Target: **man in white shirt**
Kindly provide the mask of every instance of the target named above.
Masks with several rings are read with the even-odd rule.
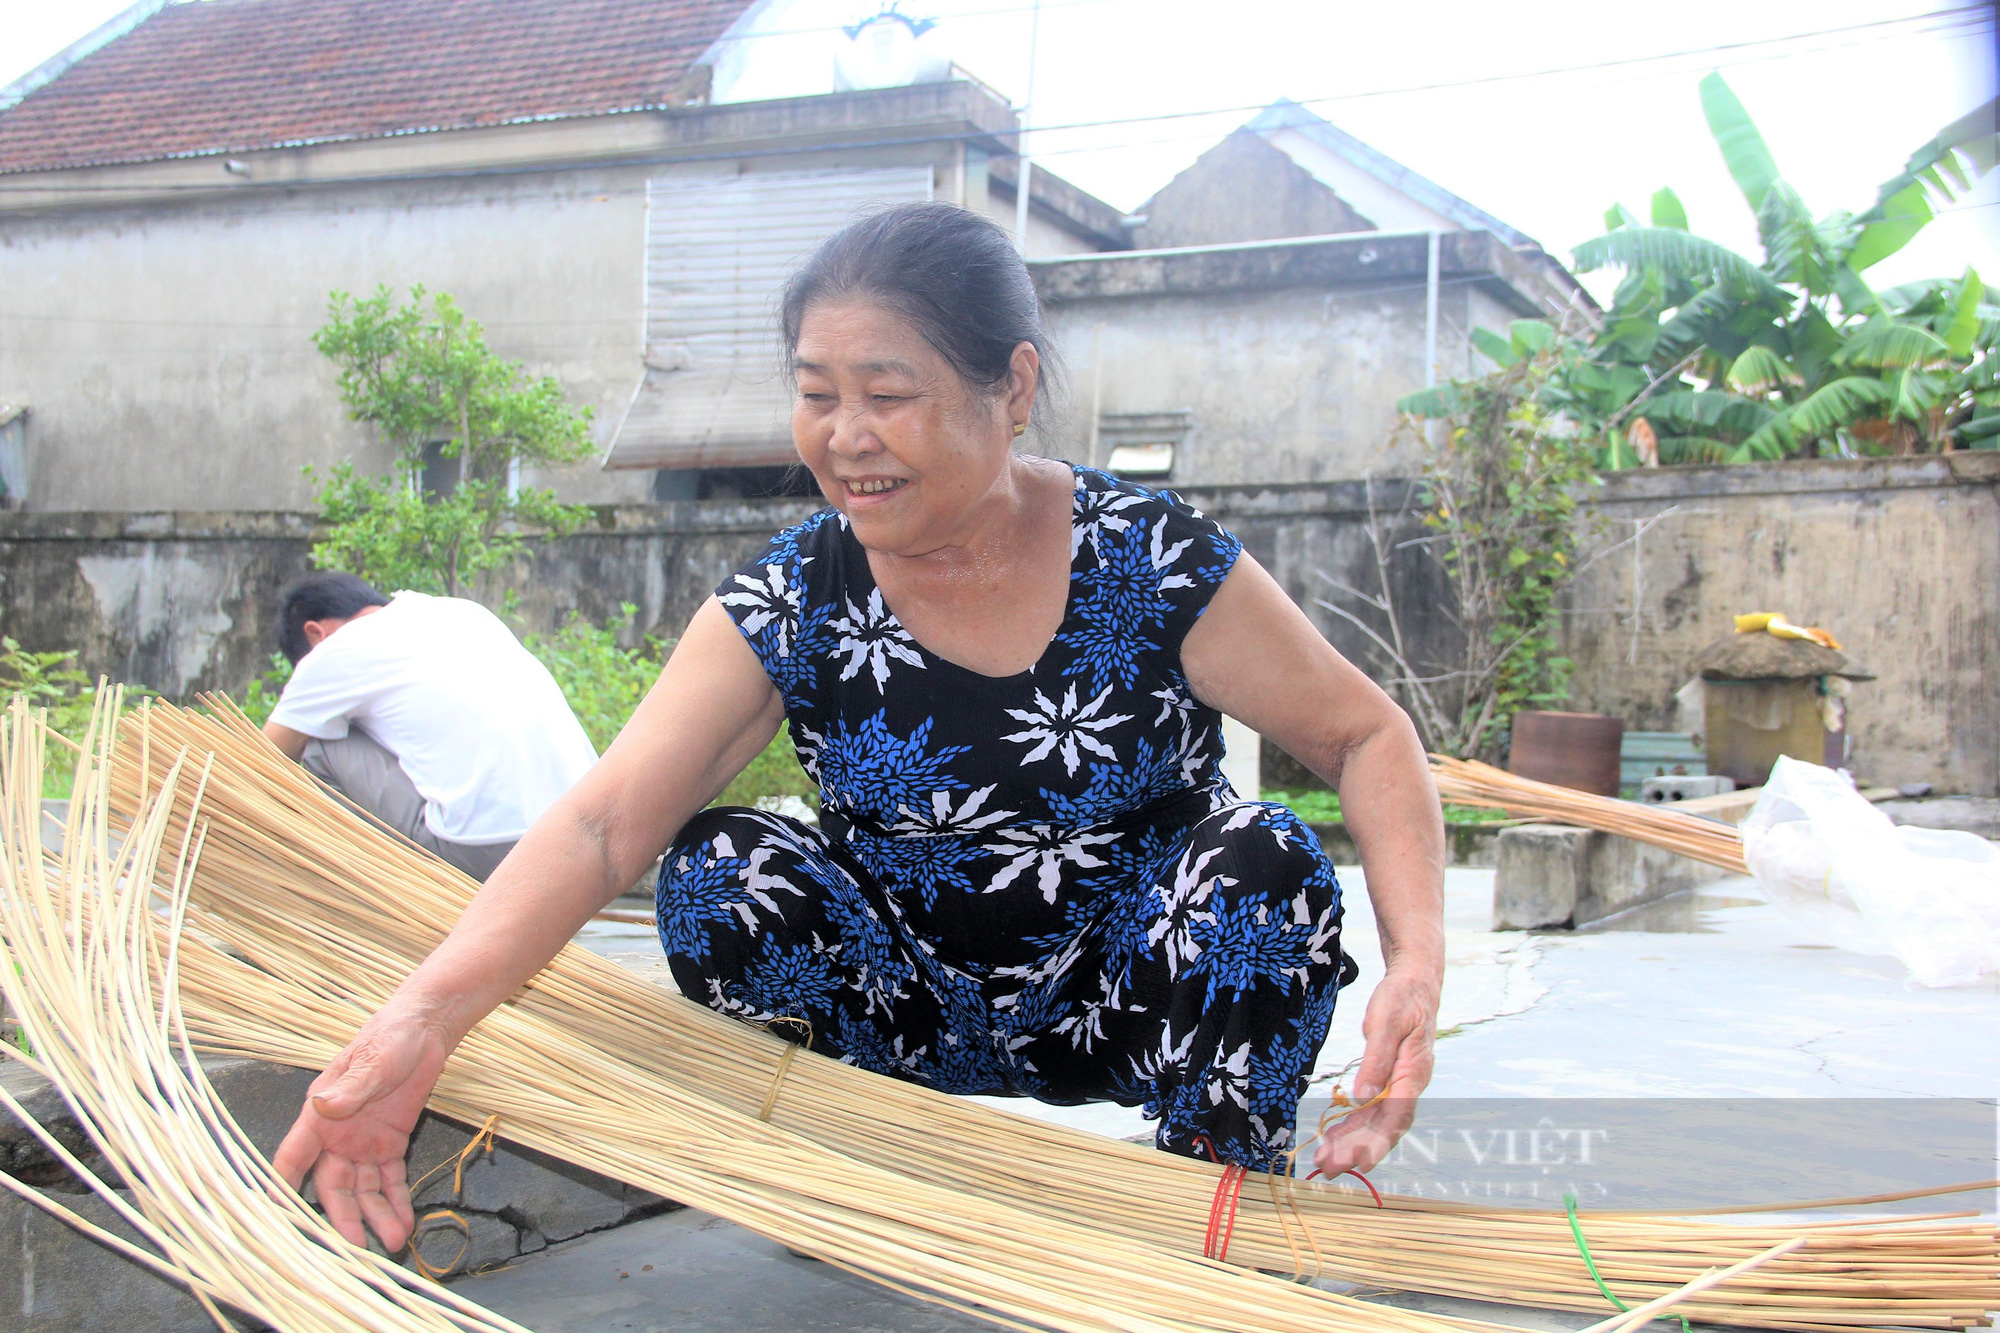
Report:
[[[402,591],[389,598],[352,574],[321,571],[287,590],[281,611],[280,647],[296,668],[263,731],[285,752],[361,808],[480,881],[488,877],[531,824],[596,761],[596,753],[554,679],[494,614],[473,601]]]

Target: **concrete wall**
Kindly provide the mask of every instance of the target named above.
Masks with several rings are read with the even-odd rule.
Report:
[[[27,508],[40,511],[247,511],[301,508],[314,493],[300,469],[350,459],[371,472],[389,465],[389,451],[344,416],[329,365],[310,344],[334,288],[365,295],[379,284],[447,291],[483,325],[495,350],[561,382],[572,402],[592,408],[596,441],[608,445],[641,376],[645,189],[648,178],[931,165],[937,196],[995,212],[981,153],[999,148],[1013,113],[977,86],[965,82],[673,113],[645,113],[245,154],[245,175],[226,174],[214,158],[21,177],[0,202],[0,400],[27,403]],[[1035,243],[1042,253],[1089,251],[1109,242],[1091,228],[1118,230],[1115,212],[1053,178],[1036,190]],[[540,481],[583,503],[643,502],[650,494],[651,472],[604,472],[593,463]]]
[[[310,570],[311,516],[297,513],[185,514],[0,514],[0,630],[31,648],[75,648],[84,669],[181,697],[212,688],[235,691],[264,670],[276,646],[276,599],[285,585]],[[674,637],[717,582],[751,555],[779,528],[802,518],[817,506],[801,501],[714,502],[599,509],[597,525],[546,547],[484,593],[493,605],[514,592],[523,630],[553,630],[574,611],[601,622],[629,603],[638,608],[630,641],[652,632]]]
[[[1070,367],[1071,391],[1052,450],[1103,466],[1109,453],[1103,441],[1091,458],[1091,415],[1192,411],[1190,433],[1174,459],[1173,485],[1243,484],[1258,479],[1320,481],[1405,471],[1416,462],[1409,444],[1387,445],[1397,423],[1396,399],[1423,385],[1425,294],[1420,286],[1338,291],[1291,290],[1121,297],[1067,302],[1054,307],[1053,333]],[[1463,313],[1464,289],[1455,286],[1440,303]]]
[[[2000,795],[2000,496],[2000,453],[1939,458],[1649,470],[1614,475],[1592,494],[1611,542],[1630,536],[1634,521],[1664,515],[1642,538],[1594,563],[1568,596],[1564,645],[1575,662],[1573,706],[1616,713],[1639,729],[1667,729],[1692,656],[1743,610],[1782,610],[1799,622],[1829,626],[1881,680],[1858,685],[1852,700],[1857,772],[1875,782],[1931,781],[1940,791]],[[271,604],[280,586],[305,567],[308,521],[297,515],[0,515],[0,630],[32,648],[81,647],[85,666],[181,696],[199,688],[240,688],[274,651]],[[761,501],[604,508],[595,528],[543,548],[513,579],[528,628],[550,628],[572,609],[599,619],[628,601],[639,608],[634,632],[676,633],[718,580],[811,504]],[[1342,652],[1376,670],[1364,638],[1313,601],[1333,597],[1328,578],[1374,590],[1363,483],[1191,488],[1187,497],[1237,532]],[[1395,557],[1391,576],[1421,656],[1443,657],[1455,634],[1443,611],[1449,589],[1434,564],[1410,549]],[[1376,484],[1377,507],[1393,510],[1407,491],[1400,482]]]
[[[1167,481],[1176,487],[1324,481],[1397,475],[1416,466],[1413,441],[1398,439],[1397,399],[1425,385],[1428,240],[1423,235],[1358,236],[1176,251],[1111,253],[1032,264],[1056,342],[1070,369],[1069,399],[1040,445],[1049,452],[1102,464],[1108,451],[1101,441],[1093,459],[1090,428],[1094,414],[1192,411],[1190,434]],[[1440,237],[1438,360],[1441,377],[1472,369],[1471,328],[1504,328],[1512,318],[1555,316],[1568,295],[1543,269],[1508,250],[1489,234],[1458,232]]]
[[[1150,249],[1379,229],[1374,221],[1359,214],[1318,179],[1254,131],[1238,129],[1206,152],[1139,208],[1146,222],[1131,230],[1134,247]]]
[[[367,295],[377,284],[447,291],[485,325],[494,349],[564,383],[570,401],[593,409],[595,439],[607,443],[639,374],[645,170],[626,168],[359,188],[5,220],[0,281],[9,294],[0,381],[31,403],[29,507],[38,510],[202,509],[217,501],[246,510],[299,507],[313,494],[300,468],[350,458],[369,472],[387,468],[393,455],[346,416],[334,390],[332,367],[310,344],[334,288]],[[601,475],[593,468],[565,480],[563,490],[580,499],[643,498],[649,476]]]
[[[1702,645],[1733,630],[1733,614],[1756,610],[1782,611],[1797,624],[1826,626],[1878,680],[1855,684],[1849,707],[1857,775],[1888,784],[1927,780],[1943,792],[2000,793],[2000,453],[1983,452],[1939,457],[1629,471],[1609,478],[1596,503],[1614,538],[1631,537],[1635,523],[1656,519],[1639,542],[1593,566],[1570,591],[1566,621],[1576,697],[1641,729],[1672,729],[1674,692],[1689,678],[1688,661]]]

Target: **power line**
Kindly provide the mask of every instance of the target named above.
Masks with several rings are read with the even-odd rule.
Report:
[[[833,149],[861,149],[975,141],[1007,136],[1004,132],[970,131],[833,144],[786,146],[680,155],[652,155],[593,163],[544,164],[340,178],[323,181],[248,183],[232,187],[193,183],[151,185],[0,185],[0,192],[38,194],[151,194],[293,188],[549,173],[580,169],[732,160],[818,153]],[[1985,28],[1994,24],[1992,7],[1979,4],[1770,38],[1726,43],[1644,56],[1298,99],[1298,105],[1309,107],[1386,97],[1428,93],[1638,66],[1753,49],[1943,20],[1932,27],[1915,29],[1911,35]],[[1039,135],[1250,113],[1265,109],[1266,104],[1243,105],[1105,118],[1036,128]],[[1128,145],[1112,142],[1068,149],[1051,149],[1040,156],[1104,150]],[[182,154],[152,162],[218,155],[230,151],[257,151],[241,148]],[[100,164],[104,166],[142,165],[135,162]]]

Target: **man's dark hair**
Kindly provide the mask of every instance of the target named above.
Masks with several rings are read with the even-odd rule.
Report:
[[[368,607],[388,605],[388,599],[373,586],[353,574],[335,571],[322,571],[308,576],[294,584],[285,593],[281,604],[279,648],[295,666],[311,648],[303,628],[308,621],[350,618]]]
[[[1062,373],[1045,327],[1032,278],[1007,233],[986,218],[946,202],[901,204],[855,221],[821,245],[787,283],[780,306],[781,333],[788,363],[796,352],[805,312],[818,302],[858,297],[878,303],[906,318],[951,366],[969,390],[989,395],[1003,391],[1012,383],[1011,357],[1018,343],[1031,343],[1041,357],[1043,389],[1054,391]]]

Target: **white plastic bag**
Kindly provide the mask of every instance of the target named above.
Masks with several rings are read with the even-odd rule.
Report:
[[[1781,756],[1758,801],[1741,826],[1749,868],[1770,900],[1824,942],[1858,952],[1895,955],[1909,967],[1912,979],[1926,986],[1970,985],[2000,975],[2000,847],[1971,833],[1900,827],[1862,797],[1840,773],[1816,765]]]

